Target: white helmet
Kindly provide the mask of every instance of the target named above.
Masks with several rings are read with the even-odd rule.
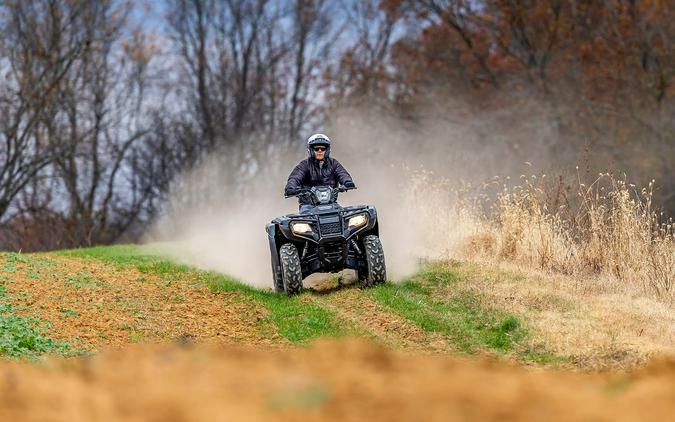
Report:
[[[316,133],[309,137],[307,141],[307,147],[308,153],[310,157],[315,158],[314,152],[313,148],[317,146],[321,146],[325,147],[325,153],[324,157],[329,157],[330,153],[330,147],[331,143],[330,139],[325,135],[320,133]]]

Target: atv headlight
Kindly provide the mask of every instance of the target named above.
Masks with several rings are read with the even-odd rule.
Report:
[[[348,219],[348,227],[351,229],[359,228],[365,225],[368,221],[367,216],[364,214],[359,214]]]
[[[316,196],[318,200],[319,203],[324,204],[330,202],[331,196],[331,191],[327,190],[317,190],[316,192]]]
[[[310,224],[301,222],[291,223],[291,230],[296,234],[300,235],[310,233],[312,232],[312,228],[311,228]]]

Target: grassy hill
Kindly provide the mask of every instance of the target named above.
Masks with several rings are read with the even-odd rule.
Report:
[[[628,365],[642,360],[649,353],[624,342],[600,323],[594,330],[594,337],[580,330],[588,339],[582,347],[574,347],[573,333],[595,323],[583,303],[564,293],[542,289],[550,281],[514,271],[500,270],[463,262],[429,262],[410,278],[369,289],[354,284],[339,286],[342,280],[335,275],[322,290],[309,290],[299,296],[289,297],[254,288],[223,274],[201,270],[173,262],[142,246],[122,245],[37,254],[0,253],[0,354],[13,357],[37,357],[47,353],[70,355],[91,353],[106,348],[118,348],[133,343],[191,342],[226,344],[235,343],[273,349],[304,345],[320,337],[362,337],[390,347],[416,353],[486,354],[519,362],[596,367]],[[557,321],[558,327],[541,321]]]

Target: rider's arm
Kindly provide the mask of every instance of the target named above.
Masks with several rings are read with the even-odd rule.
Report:
[[[285,189],[285,194],[290,195],[299,189],[302,185],[302,181],[303,181],[308,170],[307,166],[306,161],[302,161],[297,165],[289,175]]]
[[[347,187],[356,187],[351,176],[347,171],[337,160],[333,159],[334,165],[334,170],[340,184]]]

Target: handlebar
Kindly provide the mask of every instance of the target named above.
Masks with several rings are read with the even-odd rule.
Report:
[[[305,194],[310,193],[310,190],[306,188],[300,188],[302,189],[298,189],[289,194],[284,194],[284,198],[296,197],[302,194]]]
[[[300,188],[289,194],[284,194],[284,198],[296,197],[303,194],[307,194],[311,193],[311,188]],[[340,193],[350,191],[348,190],[353,190],[357,189],[356,186],[352,187],[346,187],[342,185],[339,185],[335,188],[332,187],[330,188]]]

